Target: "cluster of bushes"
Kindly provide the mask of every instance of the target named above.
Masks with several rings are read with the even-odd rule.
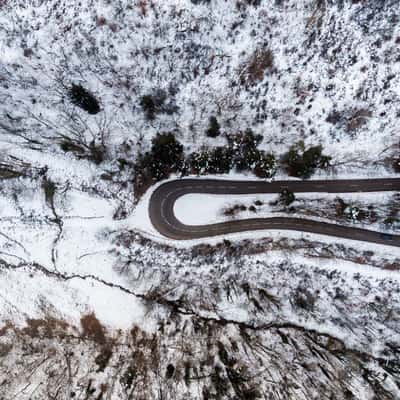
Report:
[[[257,213],[257,209],[256,206],[260,206],[263,203],[259,201],[255,201],[253,205],[247,206],[243,204],[236,204],[230,207],[225,208],[223,211],[223,215],[226,216],[230,217],[234,217],[240,212],[249,211],[253,213]]]
[[[384,219],[383,224],[388,228],[394,228],[398,226],[400,226],[400,219],[394,216],[389,216]]]
[[[254,135],[251,129],[232,136],[228,136],[228,146],[224,147],[217,147],[199,152],[193,153],[189,156],[187,165],[190,173],[199,174],[204,174],[227,173],[233,169],[239,172],[252,172],[259,177],[264,178],[270,178],[275,174],[276,168],[275,157],[271,154],[265,152],[257,148],[262,139],[261,135]]]
[[[140,105],[145,114],[146,118],[149,120],[154,120],[157,114],[164,113],[170,115],[178,111],[178,107],[171,101],[167,102],[167,92],[163,90],[159,89],[154,92],[155,93],[143,95],[140,99]]]
[[[136,195],[140,196],[153,183],[167,178],[171,173],[178,173],[182,176],[190,174],[202,175],[209,174],[223,174],[228,173],[233,169],[239,172],[251,172],[257,176],[264,179],[273,177],[277,167],[274,155],[259,149],[258,145],[262,142],[262,136],[254,134],[250,129],[227,137],[227,145],[202,150],[185,156],[182,145],[175,137],[173,133],[159,134],[153,139],[151,149],[141,157],[135,165],[135,185]],[[283,165],[291,176],[307,178],[313,173],[316,168],[324,168],[329,165],[330,157],[323,155],[321,146],[316,146],[305,149],[304,143],[300,142],[292,146],[283,157]],[[284,193],[282,197],[283,202],[289,204],[294,200],[290,193]]]
[[[377,214],[374,210],[374,207],[371,205],[364,209],[346,202],[340,198],[336,198],[334,204],[337,217],[343,217],[352,221],[360,221],[367,220],[370,222],[376,222],[378,218]]]
[[[275,157],[257,148],[262,139],[260,135],[254,135],[251,129],[247,131],[228,137],[228,145],[224,147],[216,147],[198,152],[194,152],[185,157],[183,151],[183,146],[176,139],[174,133],[159,134],[153,139],[150,151],[144,154],[135,166],[135,187],[139,196],[150,185],[155,182],[166,178],[172,173],[178,173],[182,175],[193,174],[201,175],[206,174],[222,174],[234,169],[240,172],[249,171],[262,178],[270,178],[275,174],[276,168]]]
[[[320,145],[311,147],[307,149],[305,147],[304,142],[301,141],[291,146],[288,152],[284,154],[282,161],[285,168],[290,176],[305,178],[309,178],[314,173],[317,168],[326,168],[330,165],[331,157],[322,154],[322,146]]]
[[[232,166],[232,155],[230,149],[223,147],[217,147],[205,150],[201,152],[195,152],[190,154],[187,161],[186,167],[186,171],[192,174],[202,175],[203,174],[220,174],[227,173],[231,170]]]
[[[379,218],[378,214],[375,210],[373,205],[368,205],[367,207],[361,208],[356,205],[353,205],[344,201],[344,200],[338,197],[335,200],[334,204],[337,217],[344,218],[353,221],[367,221],[371,223],[377,222]],[[388,216],[381,221],[383,225],[386,229],[397,229],[400,223],[400,220],[397,215],[397,207],[394,211],[390,212]]]
[[[270,178],[276,173],[276,161],[274,155],[258,149],[258,145],[262,142],[262,135],[254,135],[251,130],[247,130],[247,131],[228,137],[229,148],[232,153],[232,162],[233,166],[238,172],[249,171],[253,172],[257,176],[261,178]]]
[[[285,189],[279,194],[279,198],[278,202],[283,205],[285,206],[289,206],[291,204],[296,200],[295,195],[292,191]]]
[[[166,178],[172,173],[182,171],[185,164],[182,144],[177,141],[173,133],[158,134],[152,141],[151,150],[143,155],[134,166],[136,194],[140,195],[153,183]]]
[[[343,129],[348,133],[353,135],[355,132],[365,125],[372,116],[372,112],[366,108],[357,108],[353,109],[341,111],[334,109],[327,115],[326,121]]]
[[[79,84],[73,84],[68,90],[68,97],[72,103],[86,111],[90,114],[94,115],[100,112],[100,106],[99,102],[93,94],[89,91]]]

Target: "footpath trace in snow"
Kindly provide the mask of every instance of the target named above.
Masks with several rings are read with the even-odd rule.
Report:
[[[400,234],[387,234],[370,230],[299,218],[281,217],[243,219],[199,226],[191,225],[185,225],[176,218],[174,212],[174,205],[177,199],[187,194],[210,194],[229,195],[279,193],[286,189],[295,193],[309,193],[313,192],[328,193],[377,192],[400,191],[400,178],[386,178],[384,179],[329,180],[294,181],[275,181],[271,182],[218,180],[212,179],[184,179],[169,181],[160,185],[151,195],[149,206],[149,214],[152,224],[163,236],[177,240],[186,240],[210,237],[254,230],[291,230],[333,236],[348,239],[400,247]]]

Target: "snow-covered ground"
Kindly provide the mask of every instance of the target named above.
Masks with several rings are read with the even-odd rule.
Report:
[[[174,212],[178,220],[188,225],[197,225],[208,224],[226,221],[233,218],[240,219],[259,217],[266,217],[277,216],[277,213],[272,211],[268,204],[277,200],[278,194],[242,195],[223,195],[201,194],[187,194],[177,199],[174,208]],[[346,201],[352,202],[371,203],[378,204],[387,202],[393,196],[394,192],[387,192],[385,193],[372,193],[364,194],[358,193],[350,194],[306,193],[302,193],[296,197],[299,200],[314,200],[324,202],[332,202],[335,198],[339,197]],[[232,217],[224,215],[224,211],[236,205],[236,204],[246,206],[246,210],[240,211],[238,216]],[[255,212],[248,210],[248,207],[253,205],[258,201],[266,206]]]
[[[134,1],[0,0],[0,399],[90,399],[154,398],[189,399],[265,398],[299,400],[321,399],[322,394],[342,400],[397,399],[400,378],[395,366],[399,358],[399,254],[393,248],[293,232],[251,232],[220,238],[180,243],[163,238],[152,228],[147,211],[149,197],[156,184],[135,204],[134,164],[151,146],[151,140],[160,132],[174,132],[187,154],[207,147],[226,146],[226,136],[250,128],[263,139],[259,147],[279,157],[301,139],[307,146],[322,144],[324,153],[332,157],[332,169],[317,172],[310,178],[396,177],[390,161],[399,154],[398,122],[400,105],[400,19],[397,1],[270,1],[140,0]],[[178,200],[174,211],[184,223],[200,224],[224,220],[222,209],[237,202],[251,203],[258,198],[264,203],[257,216],[270,216],[270,196],[240,197],[189,195]],[[93,116],[71,102],[67,92],[73,83],[83,85],[100,101],[100,112]],[[24,326],[52,317],[78,328],[57,336],[23,330]],[[251,85],[241,79],[256,53],[270,49],[274,61]],[[81,317],[94,313],[115,342],[98,342],[84,333]],[[143,95],[164,94],[166,106],[150,121],[140,104]],[[385,212],[389,194],[346,194],[342,199],[362,203],[377,203]],[[216,139],[206,136],[210,116],[216,116],[222,132]],[[98,368],[107,343],[114,351],[103,372]],[[299,199],[332,202],[332,195],[299,195]],[[234,171],[220,179],[257,179]],[[280,168],[274,179],[292,179]],[[254,215],[245,210],[237,216],[243,219]]]

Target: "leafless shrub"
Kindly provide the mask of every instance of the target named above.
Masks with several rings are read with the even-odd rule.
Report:
[[[229,206],[223,209],[222,214],[225,216],[230,217],[234,217],[241,212],[246,211],[247,209],[247,207],[245,205],[241,204],[236,204],[233,206]]]
[[[141,15],[144,17],[147,15],[148,3],[148,1],[146,0],[139,0],[137,6]]]
[[[12,348],[13,347],[11,343],[0,343],[0,358],[7,356],[10,352]]]
[[[123,249],[123,253],[134,243],[151,248],[155,251],[162,251],[168,254],[177,253],[182,260],[191,260],[194,258],[200,258],[200,261],[206,263],[221,254],[224,258],[230,259],[232,256],[261,254],[273,250],[295,251],[299,252],[301,251],[309,257],[347,260],[348,261],[357,262],[356,258],[360,253],[358,249],[337,244],[328,244],[316,241],[302,240],[294,240],[286,238],[275,240],[269,237],[258,240],[243,240],[232,245],[231,241],[226,240],[219,242],[214,245],[206,244],[202,244],[194,246],[188,250],[179,249],[163,244],[156,244],[149,239],[144,237],[139,233],[134,231],[127,231],[117,236],[114,243],[119,248]],[[387,262],[390,262],[386,259],[381,260],[374,258],[374,252],[363,252],[363,255],[366,259],[367,264],[379,268]],[[128,262],[124,256],[120,258],[120,263]],[[129,260],[129,264],[133,261]],[[122,255],[117,251],[120,256]]]
[[[358,109],[352,112],[348,118],[347,119],[346,128],[347,132],[352,133],[354,132],[367,123],[368,119],[372,116],[372,112],[368,109],[362,108],[363,109]]]
[[[315,296],[310,291],[305,288],[301,287],[300,286],[297,290],[293,299],[293,304],[297,307],[303,309],[307,311],[313,311],[316,300]]]
[[[31,391],[35,390],[36,398],[65,400],[70,398],[95,399],[123,398],[128,399],[153,399],[161,392],[164,398],[178,399],[201,398],[200,393],[207,394],[208,398],[221,399],[225,398],[256,399],[268,398],[272,381],[277,398],[296,399],[299,386],[305,394],[301,398],[312,398],[311,393],[328,393],[327,398],[347,399],[356,378],[372,388],[374,393],[385,394],[378,398],[393,399],[385,384],[385,380],[377,380],[376,376],[385,376],[388,381],[397,384],[399,380],[397,350],[393,346],[393,354],[387,354],[383,357],[371,356],[368,352],[352,349],[339,339],[326,333],[318,334],[315,330],[289,323],[249,328],[241,322],[235,323],[224,320],[222,316],[217,321],[187,315],[180,320],[162,319],[156,332],[148,334],[137,327],[120,335],[123,340],[111,349],[103,345],[98,355],[93,354],[93,344],[78,336],[61,338],[57,345],[43,336],[33,337],[23,331],[7,338],[6,346],[0,345],[2,373],[0,380],[0,398],[7,398],[8,393],[16,393],[29,382],[44,382],[28,389],[27,393],[32,397]],[[87,334],[93,338],[93,331],[104,331],[94,314],[82,317]],[[314,307],[314,298],[301,287],[296,300],[301,309],[310,310]],[[248,283],[244,288],[250,299],[256,296],[257,288]],[[111,353],[115,353],[115,363],[110,363]],[[266,293],[266,297],[274,302],[274,297]],[[369,367],[377,371],[376,375],[371,374]],[[308,392],[308,385],[312,381],[311,392]],[[17,364],[19,373],[13,373]],[[191,396],[195,390],[200,396]],[[42,325],[36,321],[29,325]],[[293,357],[298,361],[294,368]],[[287,382],[296,382],[295,387]]]
[[[119,27],[116,23],[109,23],[108,25],[111,31],[114,33],[118,31]]]
[[[4,336],[9,330],[14,328],[14,324],[10,321],[6,321],[4,326],[0,328],[0,337]]]
[[[396,158],[395,158],[392,163],[393,170],[398,173],[400,173],[400,157]]]
[[[53,317],[47,316],[44,318],[38,319],[34,319],[28,318],[26,321],[26,326],[22,330],[22,332],[32,338],[47,337],[49,338],[57,336],[64,335],[69,325],[64,321],[55,318]]]
[[[79,142],[70,137],[64,137],[60,142],[60,147],[63,151],[72,153],[78,158],[83,159],[87,159],[92,161],[96,164],[100,164],[104,160],[105,156],[106,150],[103,144],[92,141],[89,143]]]
[[[251,86],[263,80],[266,70],[272,70],[274,66],[274,57],[272,51],[269,49],[257,49],[254,53],[246,63],[242,67],[239,76],[241,84],[247,86]]]
[[[334,202],[336,216],[340,217],[344,215],[344,212],[348,204],[347,204],[340,198],[336,198]]]
[[[81,321],[80,319],[83,337],[92,340],[100,345],[104,345],[106,341],[106,329],[97,318],[94,312],[86,315],[82,316]]]
[[[12,179],[29,176],[31,177],[35,174],[40,173],[41,169],[33,167],[30,163],[22,161],[21,159],[11,156],[7,155],[3,155],[0,159],[0,180],[5,180]]]
[[[66,107],[62,115],[62,122],[54,123],[56,122],[47,119],[41,115],[36,115],[30,112],[30,117],[35,121],[47,129],[51,134],[45,137],[43,136],[46,140],[52,143],[56,143],[63,151],[72,153],[75,157],[92,161],[96,164],[100,164],[105,159],[107,151],[106,145],[106,141],[110,134],[110,128],[111,120],[104,115],[89,121],[92,117],[83,118],[76,109],[71,110]],[[31,138],[27,138],[25,134],[23,138],[32,146],[34,144],[42,148],[45,144],[43,143],[33,143]]]
[[[237,0],[236,3],[236,9],[239,11],[245,11],[247,7],[251,6],[256,7],[257,7],[261,4],[261,0]]]
[[[326,4],[325,0],[316,0],[313,5],[312,7],[313,11],[311,15],[307,20],[307,28],[309,28],[313,26],[320,27],[322,23],[322,18],[326,10]]]
[[[107,24],[107,19],[103,16],[97,16],[96,19],[96,26],[99,27],[103,26]]]
[[[2,163],[0,163],[0,179],[10,179],[17,178],[23,176],[23,173],[15,170],[10,167],[9,165]]]
[[[56,191],[56,186],[54,182],[47,178],[45,178],[42,182],[42,187],[44,191],[46,204],[51,208],[53,209],[54,205],[54,198]]]
[[[394,271],[399,271],[400,269],[400,262],[395,262],[391,263],[386,263],[383,268],[387,270]]]
[[[113,348],[111,344],[107,344],[103,346],[102,346],[99,353],[95,358],[95,362],[98,367],[97,372],[103,372],[107,366],[113,354]]]

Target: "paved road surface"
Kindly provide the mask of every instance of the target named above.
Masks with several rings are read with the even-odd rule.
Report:
[[[288,181],[275,181],[271,182],[249,181],[236,181],[205,179],[183,179],[170,181],[160,185],[153,193],[150,199],[149,213],[152,224],[162,235],[175,240],[188,240],[223,235],[231,233],[255,230],[292,230],[319,234],[400,247],[400,235],[387,235],[374,231],[299,218],[284,217],[254,218],[198,226],[186,225],[177,220],[174,214],[174,203],[181,196],[194,193],[231,195],[248,194],[279,193],[285,189],[298,193],[312,192],[329,193],[370,192],[400,191],[400,178],[387,179],[332,180]]]

